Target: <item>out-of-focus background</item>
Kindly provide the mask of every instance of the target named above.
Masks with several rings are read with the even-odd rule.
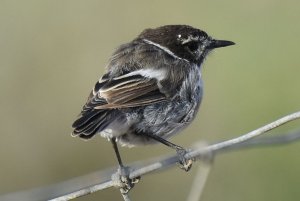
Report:
[[[235,41],[237,45],[216,50],[206,61],[203,71],[203,77],[205,81],[205,96],[198,116],[194,123],[171,141],[186,147],[197,141],[202,140],[213,142],[238,136],[265,124],[282,116],[300,110],[300,62],[299,58],[300,48],[300,2],[291,0],[283,1],[278,0],[226,1],[90,1],[68,1],[46,0],[10,1],[2,0],[0,4],[0,113],[0,194],[49,185],[58,182],[116,165],[116,160],[110,143],[99,137],[87,142],[70,137],[72,123],[85,101],[94,84],[104,71],[109,56],[118,45],[130,41],[145,28],[169,24],[187,24],[203,29],[215,38]],[[300,198],[300,161],[299,157],[300,143],[295,143],[290,145],[278,147],[258,148],[219,155],[216,159],[203,194],[203,201],[215,200],[271,201],[296,200]],[[186,173],[178,168],[173,168],[167,171],[145,176],[131,192],[132,200],[185,200],[189,192],[197,167]],[[173,152],[162,145],[156,145],[131,149],[121,148],[123,160],[127,163]],[[79,200],[122,200],[117,189],[110,189],[77,199]],[[300,127],[300,121],[282,127],[270,134],[280,134]]]

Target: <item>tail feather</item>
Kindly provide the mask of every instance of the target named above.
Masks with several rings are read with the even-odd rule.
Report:
[[[77,128],[76,127],[76,132],[79,133],[86,135],[90,135],[98,130],[95,129],[100,125],[104,123],[105,119],[103,116],[97,117],[96,115],[95,119],[89,122],[88,122],[82,126]]]
[[[94,136],[98,132],[105,129],[110,123],[111,122],[103,122],[96,124],[88,130],[86,132],[79,134],[79,138],[80,137],[84,139],[89,139]]]
[[[100,110],[93,110],[91,111],[82,113],[80,116],[72,125],[73,128],[77,128],[82,126],[89,122],[92,119],[98,116],[102,111]]]
[[[103,130],[112,122],[116,119],[118,118],[118,116],[115,110],[93,110],[86,112],[82,113],[80,117],[74,122],[72,126],[74,129],[72,136],[78,136],[84,139],[88,139],[92,137],[97,133],[102,131]]]
[[[107,111],[99,110],[91,110],[93,111],[86,112],[82,114],[81,115],[73,124],[72,126],[74,129],[72,136],[78,136],[86,139],[89,138],[90,138],[96,134],[99,130],[100,129],[107,126],[109,121],[106,121],[109,119],[106,119],[107,113]]]

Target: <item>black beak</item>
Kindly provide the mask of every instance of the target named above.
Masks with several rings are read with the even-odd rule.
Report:
[[[210,43],[207,48],[210,49],[218,48],[223,47],[234,45],[235,43],[231,41],[222,40],[218,40],[212,39]]]

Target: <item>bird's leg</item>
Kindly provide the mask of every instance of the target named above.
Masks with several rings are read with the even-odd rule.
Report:
[[[173,149],[175,149],[179,158],[180,168],[186,171],[189,171],[192,166],[192,164],[193,160],[191,159],[187,159],[186,160],[185,155],[187,152],[184,148],[180,146],[170,142],[156,135],[150,134],[147,133],[146,135],[150,138],[151,138]]]
[[[128,193],[131,188],[138,182],[140,178],[130,179],[129,176],[128,168],[124,166],[122,161],[121,158],[116,141],[116,139],[114,136],[111,140],[119,165],[119,170],[120,180],[122,184],[121,185],[121,193],[125,194]]]
[[[111,140],[115,153],[118,161],[119,166],[121,169],[125,167],[124,166],[120,155],[116,141],[116,139],[114,136]]]

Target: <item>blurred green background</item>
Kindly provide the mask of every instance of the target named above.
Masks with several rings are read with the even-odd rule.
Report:
[[[116,165],[116,160],[110,143],[99,137],[87,142],[70,137],[72,123],[79,112],[96,80],[100,77],[110,55],[117,46],[131,40],[145,28],[169,24],[187,24],[203,29],[215,38],[235,41],[237,45],[215,51],[205,62],[203,74],[205,82],[205,96],[198,117],[192,125],[179,135],[171,139],[173,142],[187,147],[196,141],[205,140],[211,142],[238,136],[289,113],[299,110],[300,106],[299,80],[300,66],[299,54],[300,38],[300,2],[293,0],[211,1],[120,1],[30,0],[26,1],[0,0],[0,108],[1,112],[0,117],[0,194],[48,185]],[[278,201],[287,200],[298,200],[300,196],[300,161],[299,156],[300,142],[280,147],[259,148],[223,154],[217,157],[203,194],[203,201],[266,200]],[[185,200],[196,172],[196,167],[188,173],[173,167],[171,170],[146,176],[140,182],[131,192],[132,200]],[[123,159],[127,163],[173,152],[162,145],[132,148],[121,148]],[[117,189],[110,189],[77,199],[79,200],[122,200]],[[275,130],[272,134],[280,134],[300,127],[299,121]]]

